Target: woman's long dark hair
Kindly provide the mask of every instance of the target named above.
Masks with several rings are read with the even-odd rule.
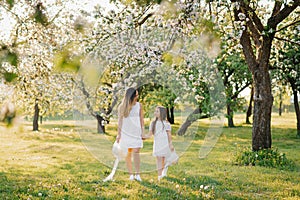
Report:
[[[160,113],[160,119],[162,123],[164,121],[167,120],[167,111],[165,107],[161,106],[157,106],[156,108],[158,108]],[[153,134],[155,134],[155,130],[156,124],[159,119],[156,117],[154,121],[153,120],[151,130]],[[163,125],[164,127],[164,124]]]

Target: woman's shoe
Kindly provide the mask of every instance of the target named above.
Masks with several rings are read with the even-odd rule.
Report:
[[[141,175],[135,175],[134,179],[135,177],[135,181],[136,180],[141,182],[142,180],[140,176]]]

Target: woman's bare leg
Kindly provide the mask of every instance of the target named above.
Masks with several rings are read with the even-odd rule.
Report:
[[[139,151],[140,153],[140,148],[134,148],[133,151],[134,167],[135,165],[136,174],[139,174],[140,172],[140,155]]]
[[[130,175],[134,174],[132,172],[132,163],[131,159],[132,153],[132,149],[130,148],[128,148],[128,151],[127,156],[125,162],[126,160],[126,165],[129,173]]]

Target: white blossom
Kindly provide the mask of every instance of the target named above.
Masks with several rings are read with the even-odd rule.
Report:
[[[241,21],[246,19],[246,15],[243,13],[239,13],[238,16]]]

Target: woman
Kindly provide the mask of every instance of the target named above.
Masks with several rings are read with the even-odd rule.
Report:
[[[138,101],[137,103],[138,97],[138,91],[133,88],[126,89],[126,93],[119,107],[118,112],[118,135],[116,139],[117,143],[120,143],[120,146],[124,147],[128,150],[126,159],[125,159],[129,174],[130,174],[130,180],[134,180],[141,181],[140,172],[140,156],[139,154],[140,150],[143,146],[142,135],[144,128],[144,118],[142,110],[142,106]],[[131,159],[133,155],[134,165],[136,171],[135,175],[133,175]]]

